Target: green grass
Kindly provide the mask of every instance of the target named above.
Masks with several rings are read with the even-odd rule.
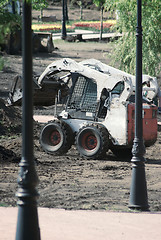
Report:
[[[4,58],[0,57],[0,71],[2,71],[4,66]]]
[[[0,207],[8,207],[11,206],[5,203],[1,202],[0,202]]]

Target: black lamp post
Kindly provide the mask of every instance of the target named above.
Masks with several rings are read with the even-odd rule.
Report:
[[[146,211],[149,207],[148,204],[147,189],[145,173],[145,166],[144,164],[145,160],[143,156],[145,153],[145,148],[143,140],[143,135],[142,112],[142,37],[141,14],[142,0],[137,0],[137,18],[136,39],[136,78],[135,101],[135,135],[133,147],[132,152],[133,156],[131,160],[132,164],[132,180],[131,184],[130,195],[129,208],[132,209],[142,210]]]
[[[23,108],[23,112],[22,143],[22,157],[19,165],[20,169],[18,179],[18,190],[16,194],[18,198],[18,214],[16,236],[16,240],[40,240],[40,233],[38,221],[37,204],[36,200],[38,196],[38,194],[35,188],[38,182],[33,157],[33,114],[32,79],[32,43],[31,20],[31,1],[23,0],[23,32],[22,36],[23,42],[23,100],[22,104]]]
[[[63,40],[66,39],[66,34],[67,36],[66,31],[66,16],[65,12],[66,0],[62,0],[62,38]]]

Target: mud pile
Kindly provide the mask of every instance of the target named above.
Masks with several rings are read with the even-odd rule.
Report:
[[[5,105],[5,101],[2,99],[0,99],[0,161],[19,161],[21,156],[22,146],[22,112],[20,107],[8,106]],[[36,122],[34,121],[33,125],[34,129],[34,140],[38,142],[39,136],[39,134],[41,126]]]
[[[15,107],[11,106],[6,106],[4,100],[2,99],[0,99],[0,161],[11,161],[16,160],[19,158],[19,154],[17,154],[17,149],[14,147],[11,146],[15,145],[19,145],[17,141],[17,136],[20,135],[21,131],[22,121],[21,114],[21,110]],[[16,138],[16,141],[13,140]],[[14,152],[13,150],[14,148]]]
[[[18,108],[11,106],[6,106],[4,100],[2,99],[0,99],[0,136],[4,135],[5,136],[11,136],[15,134],[21,133],[22,119],[21,110]]]

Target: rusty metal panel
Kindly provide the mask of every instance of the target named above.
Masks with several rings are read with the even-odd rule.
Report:
[[[157,107],[154,105],[149,106],[148,104],[143,104],[143,116],[142,114],[143,120],[143,137],[145,146],[150,146],[154,144],[156,142],[157,138]],[[128,144],[130,145],[133,143],[135,126],[135,104],[129,104],[128,107]]]

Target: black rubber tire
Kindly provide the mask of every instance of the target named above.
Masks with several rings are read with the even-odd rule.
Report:
[[[87,159],[100,159],[104,157],[109,148],[109,136],[108,132],[105,127],[98,124],[90,124],[85,126],[80,129],[76,136],[76,145],[77,149],[81,156]]]
[[[74,135],[70,127],[65,122],[58,120],[54,120],[45,125],[42,129],[40,136],[40,143],[44,151],[51,154],[56,155],[61,155],[67,153],[67,152],[71,147],[74,142]]]

